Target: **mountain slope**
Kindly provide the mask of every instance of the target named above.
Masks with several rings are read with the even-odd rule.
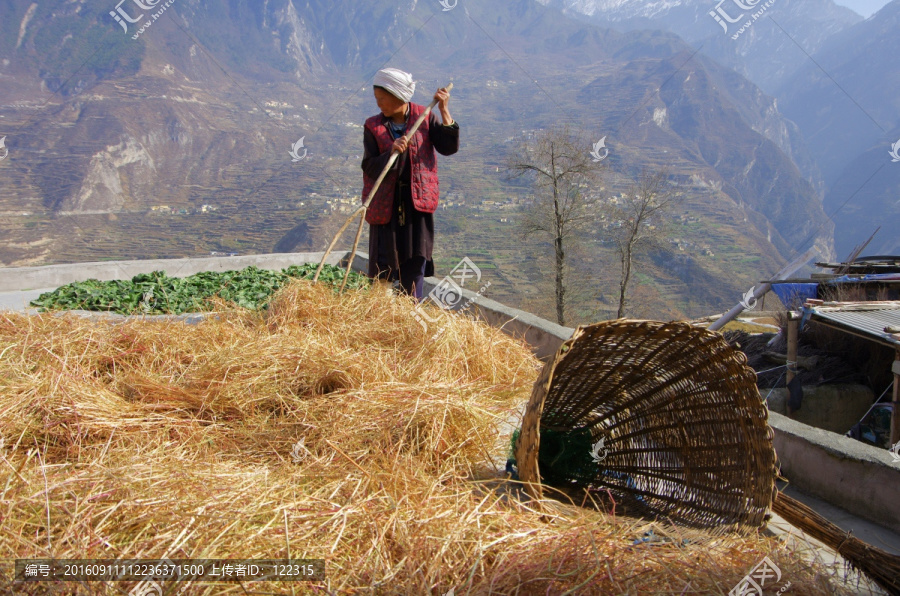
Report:
[[[890,144],[878,141],[850,161],[831,187],[825,199],[828,209],[838,213],[834,220],[838,222],[835,231],[835,250],[839,256],[846,256],[859,244],[867,239],[876,229],[880,230],[866,249],[865,254],[892,255],[900,254],[900,206],[900,163],[894,162],[889,154]],[[889,138],[900,139],[900,126],[889,133]]]
[[[651,282],[667,289],[655,299],[677,317],[679,301],[710,309],[772,271],[811,234],[828,251],[830,230],[815,193],[772,137],[789,146],[792,132],[771,101],[748,81],[699,56],[674,35],[648,32],[620,33],[564,17],[560,12],[528,0],[458,7],[450,12],[418,2],[325,2],[290,0],[187,0],[173,5],[134,40],[102,10],[89,11],[86,3],[44,2],[40,19],[26,19],[30,3],[17,0],[0,6],[0,22],[18,22],[22,42],[2,45],[0,104],[11,157],[0,164],[5,183],[0,192],[0,210],[9,214],[0,259],[21,264],[61,260],[204,254],[207,250],[261,252],[296,244],[300,228],[305,245],[322,245],[344,206],[358,200],[361,122],[375,111],[370,88],[371,74],[387,62],[415,72],[420,82],[415,100],[424,103],[438,85],[454,80],[453,113],[466,129],[460,154],[442,162],[442,194],[460,197],[462,218],[477,218],[480,201],[528,193],[504,181],[500,169],[508,140],[525,132],[568,122],[598,137],[608,135],[612,170],[603,192],[618,193],[641,168],[669,168],[687,200],[680,241],[671,260],[657,255],[647,265]],[[519,278],[501,260],[511,231],[467,228],[448,214],[445,218],[461,231],[447,236],[445,245],[469,252],[479,247],[507,279]],[[60,59],[75,44],[85,44],[100,57],[114,51],[123,59],[108,63],[90,58],[70,73]],[[60,19],[73,19],[80,24],[45,48]],[[304,160],[293,163],[287,152],[298,139],[304,140]],[[503,290],[514,300],[517,290],[510,281]],[[586,269],[609,270],[600,260]]]
[[[674,32],[712,58],[744,75],[769,94],[773,94],[807,59],[803,52],[815,52],[833,35],[861,21],[861,17],[849,9],[835,4],[832,0],[777,0],[754,20],[753,16],[765,5],[758,0],[751,0],[740,3],[751,10],[743,10],[732,0],[717,4],[706,0],[662,0],[651,2],[640,0],[540,0],[544,3],[566,10],[570,14],[584,16],[599,24],[624,30],[659,29]],[[735,39],[734,35],[747,23],[753,24]],[[722,11],[714,17],[716,7]]]
[[[781,91],[783,112],[800,126],[809,144],[810,150],[826,174],[826,181],[832,182],[847,164],[847,160],[865,150],[876,141],[889,138],[887,132],[900,124],[900,56],[890,50],[900,23],[900,0],[894,0],[871,18],[836,36],[814,56],[815,63],[810,63],[795,74],[794,80]]]
[[[853,247],[862,242],[880,225],[882,229],[867,252],[897,252],[896,231],[900,226],[900,215],[896,203],[899,164],[891,162],[889,151],[900,135],[900,56],[888,49],[893,45],[900,22],[900,0],[895,0],[869,19],[835,36],[813,57],[815,61],[799,71],[791,84],[782,91],[784,112],[798,124],[807,140],[812,155],[820,165],[828,184],[825,205],[829,212],[839,210],[835,241],[839,256],[845,256]]]
[[[713,5],[703,0],[661,0],[657,2],[645,2],[638,0],[541,0],[574,16],[604,26],[623,30],[660,29],[676,33],[695,47],[704,55],[744,76],[769,95],[780,98],[779,91],[793,80],[793,73],[809,61],[807,53],[815,52],[832,36],[861,21],[859,15],[828,0],[781,0],[763,10],[757,7],[758,1],[743,2],[742,6],[751,6],[755,10],[745,10],[730,1]],[[819,168],[794,124],[779,117],[777,127],[753,125],[792,158],[805,176],[823,196],[825,188]],[[718,6],[725,18],[715,11]]]

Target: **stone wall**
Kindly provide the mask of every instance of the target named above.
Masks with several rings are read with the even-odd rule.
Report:
[[[830,384],[817,386],[804,386],[801,408],[792,415],[791,419],[813,427],[829,431],[843,435],[867,413],[875,400],[875,395],[869,387],[855,384]],[[786,416],[787,388],[778,388],[771,390],[762,390],[768,397],[769,410]]]

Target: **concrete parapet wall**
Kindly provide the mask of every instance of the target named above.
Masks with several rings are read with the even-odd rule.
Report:
[[[783,475],[795,486],[804,492],[820,498],[853,514],[872,521],[895,532],[900,532],[900,501],[897,490],[900,485],[900,462],[896,462],[887,450],[870,446],[850,438],[803,424],[776,413],[770,413],[769,423],[775,431],[774,444]]]
[[[531,346],[537,357],[544,361],[548,361],[555,355],[562,343],[571,337],[574,332],[573,328],[564,327],[521,310],[510,308],[492,300],[481,298],[474,306],[478,316],[490,325],[502,328],[509,335],[522,339]]]

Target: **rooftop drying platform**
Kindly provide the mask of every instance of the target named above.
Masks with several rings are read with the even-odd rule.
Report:
[[[791,486],[900,534],[900,506],[895,498],[900,484],[900,462],[894,462],[887,450],[876,448],[837,434],[814,428],[771,412],[769,422],[775,433],[775,444],[784,475],[791,479]],[[93,278],[100,280],[129,279],[138,274],[164,270],[170,276],[183,277],[204,271],[225,271],[241,269],[252,265],[267,269],[278,269],[322,260],[323,252],[134,261],[116,261],[13,268],[0,268],[0,310],[26,311],[28,302],[42,293],[69,283]],[[558,325],[527,312],[509,307],[463,287],[455,310],[467,306],[470,312],[509,334],[523,339],[540,359],[546,360],[554,356],[562,343],[571,337],[574,329]],[[368,267],[368,255],[357,252],[352,265],[355,271],[366,272]],[[345,263],[350,253],[332,253],[326,262],[333,265]],[[426,278],[426,294],[442,281],[437,278]],[[881,538],[900,549],[896,536]]]

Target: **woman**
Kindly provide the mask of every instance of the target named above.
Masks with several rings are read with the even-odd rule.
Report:
[[[459,149],[459,127],[448,111],[449,94],[443,87],[434,94],[442,118],[440,123],[433,111],[410,140],[405,134],[426,108],[411,102],[415,87],[411,74],[392,68],[377,72],[374,83],[374,95],[381,113],[367,119],[364,129],[364,156],[362,162],[364,178],[363,201],[367,197],[394,150],[401,153],[379,188],[365,216],[370,226],[368,277],[392,281],[399,279],[403,291],[421,301],[423,297],[424,278],[434,274],[432,255],[434,236],[433,214],[436,210],[439,197],[436,151],[443,155],[452,155]]]

